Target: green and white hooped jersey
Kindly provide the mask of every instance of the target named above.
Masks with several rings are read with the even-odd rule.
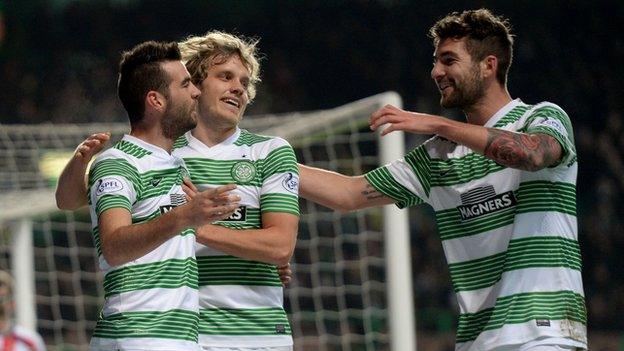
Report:
[[[576,195],[577,159],[571,123],[565,112],[558,106],[545,102],[532,106],[515,99],[497,112],[484,126],[519,132],[548,134],[562,145],[564,159],[556,166],[533,172],[504,167],[466,147],[436,136],[410,152],[403,158],[366,174],[367,180],[380,192],[396,200],[399,207],[410,206],[425,202],[433,207],[460,310],[456,350],[490,350],[500,346],[525,344],[534,341],[586,348],[586,313],[581,275],[581,259],[577,236]]]
[[[100,268],[104,273],[105,302],[91,341],[91,350],[198,350],[198,279],[195,255],[195,234],[193,229],[185,230],[142,257],[120,266],[110,266],[102,256],[98,231],[98,218],[101,213],[112,208],[125,208],[131,213],[133,223],[146,222],[185,202],[181,184],[186,171],[182,160],[153,145],[126,134],[122,140],[96,158],[89,174],[90,207],[95,244],[99,254]]]
[[[283,307],[283,289],[275,266],[234,257],[202,245],[198,243],[196,252],[199,272],[200,311],[199,346],[249,347],[289,346],[293,344],[289,323]],[[280,212],[299,216],[298,197],[298,169],[293,149],[284,139],[252,134],[245,130],[238,129],[231,137],[217,145],[208,147],[188,132],[176,142],[174,154],[184,159],[193,182],[200,190],[230,183],[238,184],[234,194],[241,196],[241,206],[230,218],[215,224],[235,229],[254,229],[262,227],[261,215],[265,212]]]

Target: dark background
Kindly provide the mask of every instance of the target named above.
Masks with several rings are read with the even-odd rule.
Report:
[[[387,90],[400,92],[406,109],[461,118],[458,112],[440,110],[436,88],[429,76],[433,46],[427,36],[428,28],[439,18],[452,11],[485,7],[510,19],[517,40],[508,85],[511,95],[531,104],[546,100],[559,104],[567,111],[573,122],[579,158],[578,202],[580,239],[591,333],[614,335],[621,339],[624,325],[624,266],[618,256],[624,252],[623,198],[624,190],[624,134],[621,111],[624,104],[622,85],[624,78],[624,1],[430,1],[149,1],[130,0],[88,1],[0,1],[0,124],[126,121],[125,114],[116,97],[117,62],[122,51],[147,39],[177,41],[189,35],[218,29],[260,39],[259,49],[263,54],[262,82],[255,102],[250,106],[248,115],[329,108]],[[452,332],[456,313],[450,280],[431,214],[426,208],[411,209],[414,280],[419,330],[427,332]]]

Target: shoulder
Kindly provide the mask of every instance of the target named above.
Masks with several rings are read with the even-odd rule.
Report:
[[[554,103],[546,101],[544,101],[534,105],[527,111],[527,115],[532,115],[540,113],[543,114],[562,114],[567,116],[567,113],[558,105]]]
[[[288,141],[283,138],[275,136],[269,136],[251,133],[245,130],[241,130],[241,134],[235,144],[239,146],[245,145],[256,151],[260,154],[264,154],[265,155],[277,149],[281,149],[285,148],[291,150],[292,150],[292,147]]]

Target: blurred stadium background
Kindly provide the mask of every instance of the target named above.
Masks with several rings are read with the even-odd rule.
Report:
[[[0,153],[7,154],[15,142],[6,134],[13,124],[51,124],[49,133],[58,134],[53,126],[68,123],[107,123],[126,122],[125,114],[115,95],[116,71],[120,52],[143,40],[176,40],[214,28],[260,38],[260,50],[264,54],[262,79],[257,98],[248,111],[247,116],[328,109],[391,89],[401,94],[404,108],[462,118],[457,112],[440,110],[437,91],[430,78],[432,46],[425,33],[433,22],[450,11],[486,7],[509,18],[517,35],[515,53],[508,84],[511,94],[529,103],[547,100],[561,105],[573,120],[579,157],[578,202],[579,228],[591,350],[624,350],[624,269],[619,256],[624,252],[624,127],[622,118],[624,67],[624,1],[399,1],[170,1],[110,0],[106,1],[30,0],[0,2]],[[39,323],[39,331],[50,344],[66,343],[64,350],[72,350],[83,341],[76,331],[90,323],[80,318],[98,313],[97,275],[84,274],[77,283],[71,271],[76,265],[85,272],[95,271],[88,227],[66,225],[84,222],[85,212],[68,213],[56,212],[38,218],[33,227],[35,250],[45,258],[35,264],[37,313],[50,323]],[[452,350],[457,309],[432,213],[425,207],[410,208],[412,264],[419,350]],[[374,336],[350,342],[328,340],[327,350],[384,350],[388,346],[384,295],[378,295],[376,286],[385,282],[383,266],[383,241],[373,233],[364,240],[343,243],[341,258],[356,262],[362,249],[372,258],[341,278],[345,284],[366,286],[368,297],[361,300],[351,293],[346,304],[310,300],[305,303],[361,309],[372,303],[382,312],[347,319],[354,335],[360,335],[359,326]],[[0,223],[0,268],[10,269],[15,255],[10,251],[13,223]],[[344,331],[340,317],[329,316],[319,324],[314,318],[302,329],[339,336]],[[355,216],[345,220],[378,227],[374,214],[366,218]],[[329,149],[312,148],[307,157],[323,161]],[[67,139],[67,143],[51,142],[60,151],[68,151],[79,139]],[[310,275],[296,276],[295,285],[304,286]],[[407,149],[423,140],[407,135]],[[306,257],[311,263],[315,258],[298,248],[297,257]],[[13,202],[0,194],[1,203]],[[348,172],[338,164],[326,165]],[[352,172],[368,169],[361,165]],[[6,170],[9,164],[0,164],[0,169]]]

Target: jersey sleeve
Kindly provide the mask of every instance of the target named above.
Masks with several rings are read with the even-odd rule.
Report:
[[[561,161],[555,167],[561,165],[571,166],[576,160],[576,152],[571,122],[567,114],[559,106],[552,104],[542,104],[537,106],[529,115],[523,126],[523,131],[530,134],[534,134],[538,133],[548,135],[556,139],[561,146],[563,153]]]
[[[98,217],[103,212],[112,208],[123,208],[131,212],[132,204],[136,201],[139,184],[139,177],[136,168],[129,164],[126,160],[118,158],[108,158],[94,163],[89,174],[89,203],[94,209]]]
[[[290,145],[284,140],[278,138],[274,144],[272,149],[264,160],[263,171],[263,175],[260,198],[260,205],[261,213],[270,212],[277,212],[288,213],[299,216],[298,192],[299,188],[299,175],[297,163],[294,151]]]
[[[399,208],[409,207],[423,203],[429,196],[431,180],[431,165],[430,158],[425,149],[425,145],[422,145],[412,151],[403,158],[369,172],[365,176],[369,183],[379,192],[395,200],[396,203]]]

